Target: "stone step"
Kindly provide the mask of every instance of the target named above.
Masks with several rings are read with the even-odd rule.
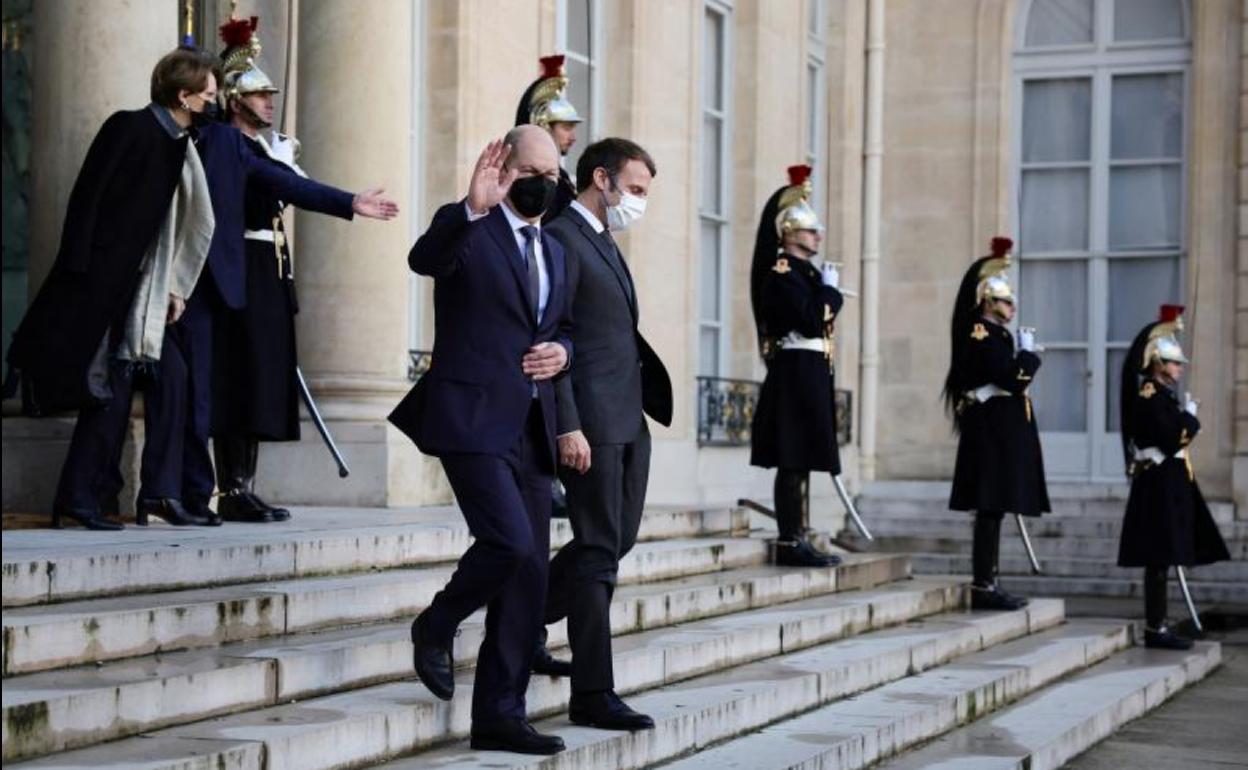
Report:
[[[401,621],[217,647],[14,677],[4,681],[4,760],[84,746],[166,726],[411,676],[410,618]],[[787,604],[780,612],[787,619],[786,644],[815,633],[814,627],[858,631],[889,619],[893,622],[958,605],[962,591],[955,582],[932,579],[894,583],[907,574],[904,556],[856,555],[834,570],[754,567],[662,582],[622,586],[613,599],[611,621],[614,634],[627,634],[839,592],[849,593],[822,599],[805,621],[798,605]],[[484,633],[482,612],[462,624],[453,652],[458,666],[472,665]],[[555,648],[566,643],[565,627],[561,624],[551,627],[550,645]],[[888,583],[895,585],[885,590],[861,590]],[[769,622],[774,618],[755,612],[755,617]],[[710,627],[737,622],[730,618]]]
[[[658,672],[671,667],[680,674],[682,661],[704,670],[708,660],[722,659],[729,668],[630,697],[630,704],[655,715],[660,728],[635,734],[585,730],[597,743],[588,753],[575,747],[556,760],[566,767],[626,767],[619,755],[641,747],[658,751],[633,755],[651,762],[676,755],[691,744],[695,733],[733,735],[798,711],[941,664],[957,656],[1058,624],[1063,615],[1061,602],[1052,601],[1020,612],[973,615],[963,612],[942,615],[768,659],[734,665],[735,660],[748,660],[719,642],[720,634],[701,627],[643,634],[623,640],[637,645],[617,651],[617,670],[631,677],[648,670],[657,683],[670,681]],[[405,755],[466,734],[469,724],[472,672],[461,672],[453,702],[440,702],[414,682],[395,683],[207,721],[22,763],[12,767],[71,768],[127,767],[148,770],[190,766],[308,770],[354,767]],[[527,693],[531,714],[553,713],[567,707],[567,681],[535,676]],[[480,757],[455,746],[395,763],[397,767],[443,766],[462,761],[479,768]],[[772,628],[754,639],[780,637],[769,649],[783,653],[783,632],[777,631],[789,613],[773,613]],[[512,755],[494,754],[488,759],[504,761]],[[527,757],[535,764],[551,758]]]
[[[1063,537],[1036,537],[1032,538],[1033,546],[1039,558],[1091,558],[1108,560],[1116,562],[1119,546],[1119,538]],[[959,537],[877,536],[870,550],[884,552],[925,553],[970,553],[972,538],[969,528],[964,535],[959,533]],[[1008,522],[1003,529],[1000,552],[1004,555],[1025,555],[1025,550],[1013,524]],[[1248,539],[1226,541],[1233,560],[1248,561]]]
[[[1202,679],[1221,662],[1220,644],[1199,642],[1190,652],[1150,650],[1138,647],[1122,652],[1076,676],[1025,699],[1010,708],[958,730],[881,766],[881,770],[906,770],[960,768],[979,770],[1055,770],[1132,720],[1153,709],[1184,688]]]
[[[697,752],[664,767],[670,770],[777,770],[799,767],[857,770],[942,734],[966,722],[979,719],[1059,679],[1108,658],[1131,644],[1131,625],[1125,621],[1079,619],[1057,628],[966,656],[945,665],[839,701],[714,747],[693,747]]]
[[[1020,616],[1029,610],[1012,613],[956,613],[925,619],[894,630],[874,633],[670,686],[628,699],[631,706],[655,718],[656,729],[634,733],[618,733],[572,726],[561,716],[536,726],[540,731],[562,735],[568,748],[565,752],[548,758],[474,751],[463,743],[385,764],[389,770],[412,770],[431,767],[461,770],[485,766],[515,768],[609,768],[623,770],[665,762],[706,746],[753,731],[765,725],[941,665],[958,657],[1058,625],[1063,615],[1060,603],[1042,599],[1035,603],[1030,623]]]
[[[331,627],[411,616],[420,611],[449,578],[452,566],[433,566],[336,577],[309,578],[206,589],[108,598],[12,609],[4,612],[3,672],[5,676],[181,649],[207,646]],[[766,561],[769,545],[764,539],[727,537],[655,541],[638,545],[620,562],[621,582],[652,581],[760,564]]]
[[[956,512],[933,512],[921,515],[890,517],[876,517],[863,513],[863,518],[873,535],[881,537],[917,537],[970,538],[974,519],[971,514]],[[1121,534],[1122,516],[1121,511],[1115,518],[1103,517],[1067,518],[1050,516],[1032,517],[1024,521],[1032,538],[1082,538],[1117,539]],[[1225,539],[1241,541],[1248,538],[1248,521],[1235,521],[1228,523],[1219,523],[1219,529]],[[1011,537],[1016,528],[1011,516],[1003,524],[1003,533]]]
[[[970,516],[964,512],[956,512],[948,510],[948,497],[932,498],[885,498],[860,495],[855,502],[859,512],[867,521],[890,518],[907,518],[929,515],[956,514]],[[1126,499],[1071,499],[1051,498],[1051,511],[1042,518],[1063,519],[1121,519],[1126,505]],[[1208,501],[1211,515],[1220,526],[1236,522],[1233,503],[1224,501]]]
[[[262,525],[228,523],[220,528],[182,528],[159,525],[110,533],[81,530],[24,530],[5,533],[3,545],[3,607],[8,607],[98,597],[416,566],[456,560],[472,541],[465,522],[455,507],[396,509],[295,508],[290,522]],[[724,534],[744,534],[748,529],[748,515],[740,509],[647,508],[639,533],[640,541]],[[569,521],[555,518],[551,526],[552,547],[558,547],[571,538]]]
[[[1093,596],[1115,598],[1136,598],[1142,602],[1142,571],[1138,570],[1134,578],[1103,578],[1012,575],[1003,578],[1002,584],[1008,591],[1029,596]],[[1206,582],[1189,580],[1189,588],[1199,611],[1203,611],[1216,607],[1239,613],[1248,608],[1248,584],[1224,582]],[[1180,589],[1172,574],[1169,582],[1170,620],[1181,620],[1187,616]]]
[[[1138,579],[1141,573],[1139,568],[1125,568],[1117,566],[1116,557],[1108,559],[1048,557],[1038,553],[1038,558],[1046,576],[1059,577],[1117,578]],[[912,568],[918,574],[968,574],[972,570],[969,547],[963,554],[937,553],[911,553]],[[1225,561],[1212,564],[1186,568],[1188,580],[1203,583],[1232,582],[1248,585],[1248,561]],[[1031,575],[1030,560],[1022,553],[1005,553],[999,558],[999,570],[1002,575]]]
[[[934,499],[948,501],[951,485],[949,480],[903,480],[883,480],[864,482],[860,491],[862,497],[912,499]],[[1110,483],[1098,482],[1082,482],[1050,481],[1046,486],[1051,500],[1115,499],[1126,500],[1129,490],[1128,484],[1124,480]]]

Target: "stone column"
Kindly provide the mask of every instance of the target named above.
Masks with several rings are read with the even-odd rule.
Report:
[[[66,203],[89,144],[105,119],[116,110],[141,108],[148,103],[151,71],[158,59],[177,45],[179,32],[178,3],[172,2],[151,3],[140,0],[42,0],[34,4],[33,61],[29,294],[32,298],[50,269],[59,243]]]

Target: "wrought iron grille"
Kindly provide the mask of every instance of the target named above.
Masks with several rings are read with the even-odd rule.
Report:
[[[698,428],[698,443],[702,446],[742,446],[749,445],[751,426],[761,384],[756,381],[709,377],[697,377]],[[837,389],[833,395],[837,418],[837,445],[848,445],[852,439],[853,406],[852,391]]]
[[[408,380],[414,382],[428,371],[431,365],[432,351],[416,350],[409,350]]]

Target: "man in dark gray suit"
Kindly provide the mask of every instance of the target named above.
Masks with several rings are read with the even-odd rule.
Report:
[[[609,611],[620,559],[634,545],[640,524],[647,486],[651,444],[645,414],[666,426],[672,421],[671,383],[661,361],[638,332],[638,303],[631,273],[610,232],[623,230],[642,216],[656,165],[646,151],[628,139],[606,138],[587,147],[577,164],[578,196],[561,215],[547,225],[547,230],[564,248],[573,322],[572,340],[578,354],[567,376],[556,382],[558,452],[574,537],[552,560],[547,598],[546,623],[567,617],[572,652],[570,718],[574,723],[610,729],[635,730],[653,727],[651,718],[630,709],[614,692]],[[535,659],[536,671],[553,662],[542,646]]]

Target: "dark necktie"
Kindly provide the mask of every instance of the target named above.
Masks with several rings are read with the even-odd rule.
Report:
[[[535,226],[528,225],[521,228],[521,232],[525,238],[525,246],[524,255],[527,273],[529,298],[535,319],[538,315],[540,292],[540,277],[537,263],[536,242],[539,232]]]

